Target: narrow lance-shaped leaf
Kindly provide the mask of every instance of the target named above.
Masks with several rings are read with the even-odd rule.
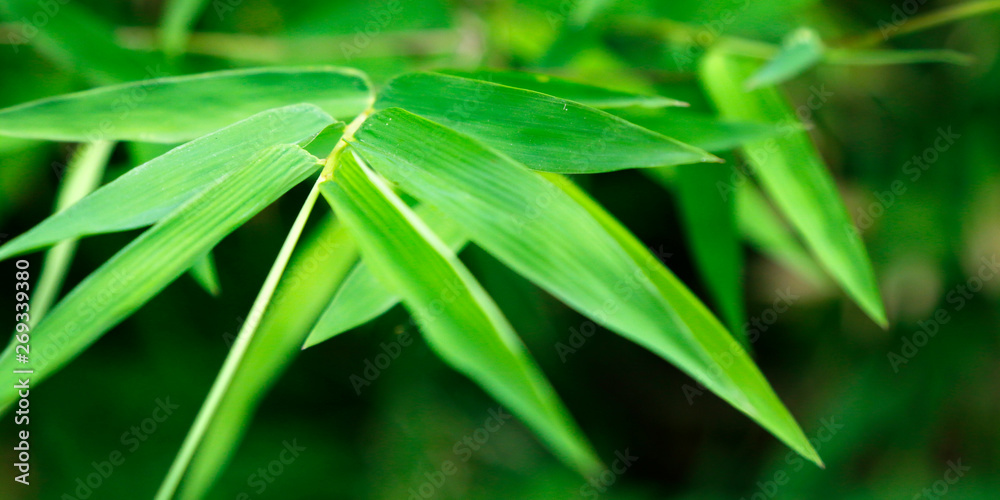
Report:
[[[12,343],[0,356],[0,368],[8,373],[17,368],[33,368],[32,384],[36,385],[64,366],[104,334],[140,307],[190,267],[197,258],[238,227],[318,168],[318,160],[296,146],[285,145],[272,147],[260,152],[247,166],[216,179],[211,187],[181,206],[120,251],[72,290],[33,331],[30,361],[27,366],[16,363]],[[12,384],[0,389],[0,408],[7,408],[18,396]]]
[[[213,296],[217,296],[221,291],[221,287],[216,269],[214,258],[210,250],[197,259],[190,270],[190,273],[194,280],[207,292]]]
[[[765,64],[749,77],[745,83],[746,88],[751,90],[758,87],[778,84],[792,78],[814,66],[824,57],[824,46],[818,34],[813,30],[806,28],[802,28],[790,34],[779,51]]]
[[[713,161],[721,161],[709,153],[645,129],[602,111],[568,100],[488,82],[432,73],[413,73],[393,79],[380,94],[375,109],[399,107],[475,138],[533,169],[565,173],[597,173],[631,168],[654,167]]]
[[[641,268],[662,298],[673,306],[680,329],[690,332],[693,341],[709,356],[713,367],[735,384],[742,397],[732,397],[721,391],[717,385],[704,384],[756,421],[801,455],[822,467],[823,462],[792,416],[777,397],[767,381],[749,356],[736,341],[726,333],[725,329],[695,296],[625,227],[587,194],[565,178],[549,175],[549,179],[588,211],[627,253],[635,265]]]
[[[444,360],[471,378],[527,423],[558,458],[585,474],[596,472],[601,464],[541,372],[531,359],[513,330],[496,305],[461,262],[393,192],[383,181],[349,155],[344,155],[331,180],[322,184],[321,191],[354,235],[364,258],[381,281],[398,293],[417,321],[429,345]]]
[[[749,143],[744,148],[745,156],[768,194],[801,235],[809,247],[834,278],[875,322],[883,326],[887,325],[884,308],[867,253],[857,230],[853,225],[839,196],[833,179],[805,130],[791,130],[777,138]],[[715,50],[703,57],[701,71],[702,81],[722,115],[734,119],[778,124],[797,123],[794,112],[781,94],[775,88],[762,88],[752,92],[744,92],[741,82],[756,70],[758,63],[751,59]]]
[[[698,271],[734,337],[748,350],[750,346],[744,327],[745,311],[743,296],[743,255],[737,230],[734,196],[726,196],[718,191],[717,184],[728,182],[732,169],[720,166],[679,166],[676,186],[686,234]]]
[[[586,84],[550,75],[515,71],[491,71],[485,70],[473,71],[445,70],[440,72],[449,75],[475,80],[485,81],[510,87],[529,90],[571,101],[598,109],[608,109],[632,107],[653,108],[688,106],[685,102],[660,96],[639,94],[615,90]]]
[[[0,260],[70,238],[131,229],[151,224],[210,185],[211,180],[246,165],[259,151],[271,145],[296,143],[308,140],[334,121],[328,115],[313,105],[301,104],[264,112],[214,133],[175,148],[166,154],[135,168],[89,195],[66,210],[54,215],[0,248]]]
[[[209,251],[197,260],[188,273],[196,283],[212,296],[218,296],[221,292],[221,286],[212,252]],[[135,165],[141,165],[151,161],[167,153],[177,145],[153,143],[129,142],[128,147],[130,158]]]
[[[375,319],[400,302],[398,295],[384,286],[374,275],[367,264],[362,259],[352,270],[320,317],[302,348],[307,348]],[[416,214],[448,248],[457,253],[468,241],[458,226],[440,212],[426,205],[420,205],[413,210]]]
[[[149,142],[176,143],[199,137],[265,110],[301,103],[311,103],[337,118],[351,118],[365,110],[372,99],[366,75],[354,69],[330,67],[307,68],[270,68],[221,71],[203,74],[161,78],[95,89],[43,99],[0,110],[0,135],[61,141],[126,140]]]
[[[392,109],[373,114],[349,142],[375,169],[412,196],[441,210],[462,227],[470,239],[519,273],[586,316],[667,359],[758,422],[805,456],[817,459],[807,441],[744,351],[705,309],[675,280],[668,296],[643,271],[648,262],[639,262],[586,208],[550,180],[456,132],[402,110]],[[738,362],[719,363],[720,356],[739,358]]]

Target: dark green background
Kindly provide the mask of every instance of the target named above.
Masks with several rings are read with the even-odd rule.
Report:
[[[892,40],[892,48],[953,48],[977,57],[972,66],[819,67],[785,85],[794,104],[804,103],[814,85],[835,93],[812,117],[815,139],[837,179],[850,212],[861,224],[892,324],[887,332],[876,327],[835,286],[815,287],[748,248],[745,281],[748,317],[762,318],[781,289],[800,296],[754,344],[757,362],[828,464],[825,471],[804,463],[764,430],[709,393],[687,399],[682,388],[692,381],[658,357],[602,329],[563,362],[554,348],[585,320],[473,247],[461,254],[513,323],[603,458],[610,463],[624,450],[639,458],[601,498],[807,498],[912,498],[944,478],[950,462],[972,467],[949,491],[949,498],[996,498],[1000,489],[1000,279],[989,280],[959,308],[948,297],[980,270],[980,259],[1000,255],[1000,16],[994,14]],[[480,427],[497,404],[466,379],[446,367],[417,339],[358,397],[349,380],[403,330],[416,334],[400,307],[369,325],[304,352],[267,398],[211,498],[336,498],[405,498],[447,459],[459,465],[434,498],[578,498],[585,480],[557,462],[522,424],[511,419],[464,463],[452,447]],[[809,25],[831,40],[872,30],[893,17],[893,3],[840,1],[673,2],[622,0],[586,29],[558,38],[566,2],[405,0],[374,40],[404,40],[365,48],[345,62],[341,45],[391,6],[384,2],[225,0],[208,4],[196,30],[277,37],[347,36],[321,51],[306,40],[273,63],[325,63],[360,67],[379,83],[405,69],[479,66],[539,69],[613,87],[654,91],[705,106],[691,67],[679,68],[667,46],[612,25],[619,16],[663,17],[731,35],[776,42],[799,25]],[[302,186],[225,240],[215,251],[224,294],[212,299],[186,275],[31,395],[32,486],[13,483],[13,425],[7,416],[0,425],[0,499],[77,497],[76,484],[117,449],[125,459],[89,498],[149,498],[161,481],[206,393],[306,192]],[[667,255],[667,266],[705,299],[670,194],[635,171],[577,179],[649,246]],[[71,146],[0,138],[0,232],[16,236],[45,217],[52,208],[59,164],[66,161]],[[0,106],[93,86],[79,67],[66,66],[31,47],[0,42]],[[159,21],[159,1],[71,2],[116,26],[153,27]],[[133,238],[134,233],[85,238],[69,275],[72,286]],[[949,127],[961,137],[915,181],[903,165]],[[937,313],[950,319],[907,363],[893,367],[889,359]],[[133,451],[121,435],[153,415],[158,398],[180,406]],[[253,475],[293,441],[306,449],[263,489]],[[185,73],[258,63],[194,54],[164,67]],[[870,224],[863,217],[896,180],[906,187]],[[118,146],[109,177],[135,165],[136,150]],[[951,3],[926,2],[918,15]],[[41,254],[29,255],[36,277]],[[3,272],[13,276],[14,262],[3,262]],[[11,310],[13,291],[0,298]]]

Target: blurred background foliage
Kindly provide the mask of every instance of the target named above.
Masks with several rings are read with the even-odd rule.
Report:
[[[883,41],[882,36],[956,2],[754,1],[553,0],[548,2],[411,0],[328,2],[309,0],[212,0],[197,18],[185,55],[154,52],[164,4],[154,0],[1,1],[0,107],[120,80],[257,65],[326,64],[354,66],[370,73],[377,84],[411,69],[488,67],[537,70],[620,89],[649,92],[689,101],[695,109],[712,112],[696,78],[697,58],[721,35],[778,43],[797,27],[810,26],[827,42],[869,34],[881,48],[957,50],[975,57],[971,65],[819,66],[781,85],[795,107],[822,88],[831,95],[806,121],[868,246],[892,326],[880,330],[828,280],[811,280],[746,245],[744,276],[746,317],[763,323],[753,347],[758,363],[826,461],[826,471],[806,464],[765,431],[711,394],[686,391],[692,382],[660,358],[602,329],[567,357],[555,351],[584,320],[473,246],[461,256],[497,300],[605,460],[613,462],[616,450],[639,458],[600,496],[610,498],[913,498],[947,492],[957,498],[995,498],[1000,488],[1000,279],[986,280],[979,292],[968,292],[971,278],[1000,253],[1000,63],[1000,14],[986,14]],[[304,352],[269,394],[211,498],[408,498],[450,459],[459,470],[434,492],[436,498],[576,498],[588,492],[583,479],[556,461],[520,422],[510,420],[465,462],[456,445],[482,427],[496,404],[468,380],[441,364],[420,340],[412,343],[358,395],[349,379],[413,325],[399,307],[375,322]],[[223,294],[213,298],[184,276],[52,380],[32,391],[33,484],[28,490],[7,479],[0,483],[0,498],[149,498],[159,484],[202,401],[307,189],[302,185],[288,200],[271,207],[224,241],[216,251]],[[685,237],[676,195],[637,171],[625,171],[578,180],[650,247],[707,303],[712,304]],[[18,235],[49,214],[71,145],[0,138],[0,238]],[[65,289],[78,282],[137,233],[84,238]],[[959,135],[917,178],[906,162],[933,146],[943,128]],[[142,144],[118,146],[107,179],[120,174],[154,152]],[[22,11],[50,13],[35,40],[18,39],[16,24]],[[117,450],[125,461],[96,487],[79,487]],[[178,407],[163,422],[149,423],[156,407],[167,400]],[[795,296],[788,311],[774,315],[771,304],[786,290]],[[280,463],[281,451],[291,443],[305,448],[289,464]],[[924,346],[907,351],[918,332],[938,329]],[[945,471],[958,463],[971,468],[953,485]],[[15,428],[7,419],[0,426],[3,443],[11,443]],[[3,446],[3,463],[14,463],[11,446]],[[891,194],[893,181],[902,181],[906,192]],[[730,154],[727,169],[741,163]]]

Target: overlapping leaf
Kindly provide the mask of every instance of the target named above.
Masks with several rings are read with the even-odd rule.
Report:
[[[375,319],[400,302],[399,296],[385,287],[375,276],[364,261],[360,261],[348,275],[320,317],[302,348],[307,348]],[[440,212],[422,204],[414,209],[415,213],[448,248],[455,252],[464,247],[468,240],[457,225]]]
[[[834,181],[805,130],[790,130],[785,135],[765,141],[755,141],[744,146],[745,156],[768,194],[803,237],[809,247],[835,279],[874,321],[881,325],[886,325],[885,311],[866,250],[838,194]],[[763,88],[750,92],[743,91],[742,82],[758,68],[758,62],[717,50],[709,53],[702,61],[702,80],[722,115],[734,119],[776,124],[797,123],[796,115],[783,96],[775,88]]]
[[[431,73],[413,73],[393,79],[381,93],[376,103],[376,109],[399,107],[475,138],[533,169],[564,173],[592,173],[634,168],[667,166],[720,160],[706,152],[635,125],[613,115],[570,101],[535,92],[478,80]]]
[[[33,331],[30,368],[34,369],[33,385],[50,376],[173,281],[219,241],[319,167],[316,159],[295,145],[284,145],[268,148],[255,155],[248,165],[223,176],[216,184],[182,205],[115,255],[71,291]],[[0,356],[0,369],[7,371],[23,366],[16,363],[12,344]],[[10,385],[0,389],[0,407],[7,407],[17,396],[16,390]]]
[[[50,217],[29,231],[0,247],[0,259],[42,247],[63,240],[87,235],[131,229],[151,224],[228,173],[244,166],[261,150],[274,144],[291,144],[308,140],[333,122],[329,115],[312,105],[302,104],[263,112],[219,131],[178,147],[163,155],[130,171],[63,211]]]
[[[382,282],[401,296],[403,302],[415,317],[430,346],[447,362],[474,380],[526,422],[558,457],[584,474],[599,470],[600,463],[536,365],[531,360],[512,328],[492,300],[457,258],[393,192],[384,182],[346,154],[335,171],[334,180],[322,183],[322,192],[351,231],[371,269]]]
[[[265,68],[223,71],[194,75],[162,78],[105,87],[43,99],[0,110],[0,135],[62,141],[127,140],[150,142],[175,143],[196,138],[265,110],[300,103],[314,104],[336,118],[350,118],[362,112],[372,99],[365,75],[353,69],[330,67],[310,68]]]
[[[403,110],[389,109],[372,115],[350,143],[380,173],[423,202],[438,208],[462,227],[470,239],[521,274],[598,323],[603,325],[668,359],[809,458],[818,460],[802,433],[743,350],[694,297],[654,259],[639,259],[637,251],[624,246],[608,228],[609,222],[596,220],[592,213],[552,181],[462,135]],[[649,267],[667,277],[651,278]],[[718,362],[729,355],[737,361]]]

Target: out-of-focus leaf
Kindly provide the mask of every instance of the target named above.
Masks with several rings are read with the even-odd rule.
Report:
[[[596,472],[601,468],[599,461],[541,372],[531,359],[513,330],[496,305],[460,261],[392,191],[383,181],[349,155],[344,155],[334,173],[333,180],[322,183],[322,192],[351,231],[371,269],[381,281],[401,296],[404,304],[413,314],[430,346],[447,362],[474,380],[528,424],[557,457],[584,474]]]
[[[243,167],[261,150],[274,144],[291,144],[307,141],[333,122],[329,115],[312,105],[301,104],[264,112],[176,148],[166,154],[135,168],[94,192],[67,209],[48,218],[38,225],[0,248],[0,260],[70,238],[137,228],[153,223],[199,192],[209,187],[227,173]]]
[[[445,70],[440,73],[476,80],[484,81],[516,88],[525,89],[572,101],[598,109],[623,108],[635,106],[644,108],[685,107],[688,103],[660,96],[630,93],[581,83],[550,75],[513,71],[489,71],[485,70],[473,71]]]
[[[269,148],[258,153],[245,167],[226,174],[214,185],[182,205],[115,255],[70,292],[33,331],[31,357],[28,367],[34,370],[32,384],[36,385],[64,366],[109,330],[131,314],[185,271],[201,256],[226,236],[318,168],[318,160],[297,146],[283,145]],[[26,367],[16,362],[12,343],[0,356],[0,369],[7,371]],[[0,389],[0,407],[7,408],[17,398],[17,390],[10,385]]]
[[[749,351],[749,343],[744,330],[745,312],[743,296],[743,256],[736,225],[735,203],[734,196],[727,196],[719,191],[718,184],[728,182],[732,170],[724,166],[695,166],[687,165],[678,167],[676,187],[685,229],[697,269],[734,337]]]
[[[98,84],[105,84],[161,77],[170,72],[161,59],[152,54],[128,50],[119,46],[114,37],[113,27],[75,2],[54,1],[50,2],[41,2],[33,0],[8,0],[3,3],[8,19],[16,23],[11,34],[5,36],[10,42],[21,43],[29,42],[49,58]]]
[[[898,25],[886,23],[881,21],[879,27],[864,35],[848,41],[847,45],[854,47],[865,47],[878,45],[884,43],[890,38],[921,31],[961,20],[984,15],[1000,10],[1000,0],[986,0],[984,1],[970,1],[957,3],[923,14],[909,18],[905,22]]]
[[[533,169],[565,173],[596,173],[632,168],[664,166],[720,160],[706,152],[630,123],[615,116],[568,100],[488,82],[434,73],[413,73],[393,79],[380,94],[376,104],[377,109],[399,107],[473,137]]]
[[[761,192],[747,180],[737,188],[735,193],[737,220],[739,229],[744,238],[753,246],[807,280],[811,284],[821,286],[828,283],[826,276],[790,230],[769,205]]]
[[[969,65],[974,62],[974,58],[967,54],[951,50],[866,50],[844,49],[828,49],[825,58],[825,63],[849,65],[888,65],[922,63],[944,63],[960,65]]]
[[[352,118],[368,106],[371,96],[366,77],[356,70],[331,67],[314,68],[271,68],[223,71],[186,76],[172,77],[105,87],[43,99],[0,110],[0,134],[18,137],[63,141],[126,140],[149,142],[175,143],[196,138],[265,110],[300,103],[314,104],[336,118]]]
[[[824,46],[818,34],[810,29],[802,28],[792,33],[785,41],[781,49],[769,61],[750,76],[746,81],[745,86],[750,90],[763,86],[774,85],[792,78],[812,67],[823,58]]]
[[[183,52],[190,31],[197,20],[197,18],[208,4],[208,0],[169,0],[165,2],[160,34],[162,48],[167,55],[175,56]]]
[[[67,167],[57,201],[55,212],[61,212],[91,192],[100,184],[109,158],[115,143],[102,141],[95,143],[81,145]],[[31,298],[31,325],[37,324],[46,313],[58,295],[75,252],[78,240],[68,239],[58,243],[46,253],[42,270]]]
[[[758,422],[803,455],[818,460],[802,433],[742,348],[711,315],[677,280],[666,272],[667,284],[654,283],[648,273],[663,266],[647,252],[641,261],[619,241],[623,236],[611,234],[606,222],[595,220],[594,208],[584,207],[556,183],[456,132],[400,109],[392,109],[373,114],[349,142],[374,168],[414,197],[441,210],[460,226],[472,241],[519,273],[595,321],[667,359]],[[719,362],[731,356],[739,361]]]
[[[302,348],[307,348],[375,319],[400,302],[400,297],[385,287],[375,276],[364,261],[360,261],[352,270],[320,317]],[[469,242],[458,226],[439,211],[425,205],[421,205],[413,209],[415,213],[448,248],[456,253]]]
[[[784,128],[769,124],[726,120],[704,113],[687,109],[670,108],[654,112],[625,110],[614,110],[612,113],[640,126],[710,152],[717,153],[733,149],[747,142],[769,138],[781,134]]]
[[[573,8],[569,15],[568,24],[574,27],[584,26],[588,24],[600,13],[614,4],[616,0],[578,0],[573,3]]]
[[[316,229],[312,236],[302,242],[288,266],[248,348],[192,460],[177,497],[184,499],[198,499],[203,498],[232,455],[262,399],[297,355],[313,325],[357,260],[357,248],[345,227],[331,218],[326,218]]]
[[[190,270],[191,275],[201,287],[213,296],[217,296],[221,291],[221,287],[217,273],[214,258],[211,252],[208,252],[197,259]]]
[[[805,131],[792,131],[767,141],[751,142],[744,146],[745,155],[769,196],[776,201],[778,207],[803,237],[809,247],[834,278],[876,323],[886,326],[885,311],[865,247],[838,194],[834,181]],[[796,122],[795,112],[775,88],[762,88],[752,92],[745,92],[740,83],[759,66],[754,60],[716,50],[710,52],[702,61],[701,73],[703,82],[722,115],[737,120],[747,120],[778,124]]]

